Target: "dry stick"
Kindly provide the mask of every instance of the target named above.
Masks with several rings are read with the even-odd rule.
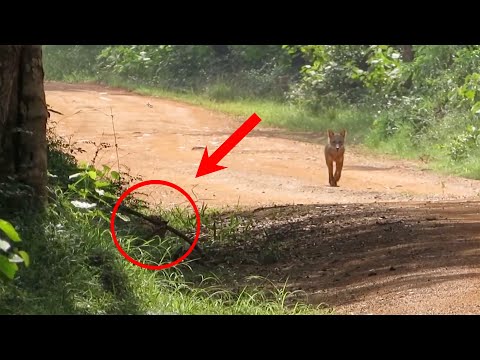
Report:
[[[163,220],[160,216],[148,216],[141,213],[124,205],[120,205],[120,209],[130,214],[141,218],[155,225],[161,226],[184,240],[191,245],[193,244],[193,240],[185,234],[169,225],[168,225],[167,221]],[[203,251],[200,247],[196,246],[195,248],[201,255],[205,255]]]
[[[173,233],[187,242],[191,245],[193,244],[193,241],[187,236],[178,230],[174,228],[167,224],[166,227],[166,229]],[[202,249],[197,245],[194,249],[195,250],[196,250],[200,253],[198,254],[204,255],[204,253]]]
[[[117,142],[116,133],[114,125],[114,119],[112,107],[111,109],[110,107],[111,111],[111,115],[110,113],[111,118],[113,131],[115,147],[116,151],[117,161],[118,172],[120,173],[120,167],[119,160],[118,147]]]

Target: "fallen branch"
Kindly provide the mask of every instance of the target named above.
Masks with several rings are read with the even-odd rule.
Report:
[[[189,237],[177,229],[169,225],[167,221],[163,219],[158,215],[145,215],[139,212],[124,205],[120,205],[120,209],[125,212],[135,216],[139,217],[152,224],[156,226],[155,230],[162,239],[165,235],[166,231],[169,231],[182,239],[191,245],[193,244],[193,240]],[[204,255],[203,251],[198,245],[193,249],[197,251],[202,255]]]
[[[163,239],[167,231],[169,231],[182,239],[192,246],[193,240],[188,236],[172,226],[168,225],[168,221],[164,220],[161,216],[157,215],[147,215],[143,214],[136,210],[124,205],[120,205],[119,208],[122,211],[131,215],[141,218],[155,226],[154,232]],[[204,255],[203,251],[197,244],[194,248],[199,254]],[[91,195],[86,196],[92,201],[97,202],[99,201],[99,199]],[[114,205],[102,199],[102,201],[106,203],[113,208]]]

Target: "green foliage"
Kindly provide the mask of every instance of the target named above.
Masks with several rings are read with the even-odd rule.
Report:
[[[12,245],[12,243],[22,242],[20,236],[12,224],[6,220],[0,219],[0,279],[4,280],[6,279],[13,280],[16,274],[19,269],[17,263],[23,263],[27,268],[30,264],[30,259],[28,253]]]
[[[234,100],[236,97],[236,93],[234,88],[224,82],[217,82],[219,83],[214,83],[210,85],[206,89],[206,96],[210,99],[216,101],[222,102]]]
[[[376,92],[392,92],[395,85],[397,85],[402,77],[403,70],[400,52],[390,46],[382,45],[372,45],[369,50],[370,55],[366,61],[369,69],[365,70],[355,66],[352,67],[352,79],[360,79],[366,87]]]
[[[404,96],[399,97],[395,96],[389,98],[388,102],[377,107],[374,121],[372,125],[372,131],[369,137],[376,137],[381,141],[387,141],[401,128],[405,129],[408,128],[413,137],[421,132],[432,123],[435,119],[432,113],[432,104],[424,101],[424,99],[418,97]]]
[[[107,81],[114,76],[139,84],[161,87],[168,90],[186,91],[190,90],[213,93],[214,99],[254,97],[258,96],[280,98],[288,88],[288,81],[283,81],[284,77],[294,74],[289,67],[290,59],[286,51],[280,45],[269,45],[265,46],[227,45],[225,54],[219,55],[213,45],[118,45],[109,46],[45,46],[45,70],[47,79],[70,80],[77,78],[82,74],[87,78],[95,77],[99,80]],[[77,62],[81,62],[83,66],[76,66]],[[218,84],[225,81],[225,85]]]
[[[478,117],[480,113],[480,90],[479,86],[480,76],[477,72],[480,61],[480,50],[478,46],[414,46],[415,57],[413,62],[399,64],[402,73],[401,82],[409,78],[413,82],[408,90],[404,88],[403,92],[394,91],[395,87],[383,89],[383,100],[379,97],[372,97],[376,103],[375,109],[377,113],[371,132],[368,136],[368,143],[380,150],[403,156],[427,158],[430,167],[468,176],[480,177],[479,165],[477,159],[479,151],[478,146]]]
[[[448,145],[448,152],[452,160],[457,161],[465,158],[472,154],[472,150],[477,149],[479,145],[479,141],[480,129],[472,125],[468,125],[464,132],[456,136]]]
[[[64,80],[66,76],[69,76],[73,79],[80,79],[83,77],[93,77],[96,75],[97,61],[97,56],[99,53],[106,46],[96,45],[43,45],[44,59],[44,70],[47,77],[52,80]]]
[[[415,52],[415,59],[412,65],[412,71],[414,75],[414,80],[418,86],[427,88],[432,85],[432,82],[427,80],[431,80],[442,76],[444,72],[448,70],[452,65],[456,57],[456,54],[464,48],[463,46],[455,45],[419,45],[414,46]]]
[[[472,105],[470,110],[474,116],[480,114],[480,73],[473,73],[466,76],[465,79],[464,84],[458,88],[457,92],[458,96],[458,101],[460,105],[465,104]]]
[[[367,48],[363,46],[353,46],[341,45],[337,46],[329,45],[307,45],[295,47],[304,55],[307,62],[301,69],[301,79],[295,86],[290,94],[289,99],[315,111],[321,109],[324,104],[329,105],[337,105],[342,102],[351,102],[357,100],[363,91],[362,84],[352,74],[352,68],[360,68],[364,67],[364,60]],[[290,53],[294,52],[291,47]]]

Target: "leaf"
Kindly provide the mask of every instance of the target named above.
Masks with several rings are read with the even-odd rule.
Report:
[[[95,192],[96,192],[101,196],[103,196],[105,193],[105,191],[100,189],[97,189],[96,187]]]
[[[111,171],[111,176],[114,180],[118,180],[120,177],[119,173],[115,171]]]
[[[28,267],[30,264],[30,259],[28,253],[22,250],[21,250],[19,251],[18,252],[18,253],[22,258],[24,262],[26,267]]]
[[[23,258],[16,254],[12,254],[10,258],[9,259],[10,262],[13,263],[21,263],[23,262]]]
[[[0,228],[12,241],[16,242],[20,242],[21,240],[19,235],[13,226],[8,222],[0,219]]]
[[[69,179],[73,179],[78,177],[82,175],[84,173],[75,173],[77,174],[73,174],[69,176]]]
[[[89,167],[88,162],[82,161],[80,161],[78,165],[78,168],[83,169],[87,169]]]
[[[18,267],[15,263],[11,263],[8,259],[8,258],[2,255],[0,255],[0,272],[4,274],[9,279],[13,280],[16,272],[17,272],[18,268]]]
[[[474,99],[476,92],[477,91],[472,90],[469,90],[465,91],[464,95],[467,99],[471,100],[475,100]]]
[[[78,194],[85,198],[90,192],[88,189],[82,188],[77,190],[76,190]]]
[[[70,202],[72,203],[72,205],[78,208],[86,209],[90,209],[95,207],[97,205],[93,203],[83,202],[74,200]]]
[[[475,103],[471,109],[471,111],[475,114],[479,114],[480,112],[480,102],[476,102],[478,103]]]
[[[96,210],[98,211],[95,212],[95,216],[99,216],[103,219],[108,222],[110,222],[110,218],[107,216],[101,211]]]
[[[92,170],[88,171],[88,173],[89,177],[93,180],[96,180],[97,176],[97,175],[96,171]]]
[[[95,186],[96,188],[100,188],[105,187],[110,185],[110,183],[105,181],[95,181]]]
[[[121,219],[126,222],[129,222],[130,220],[130,218],[129,217],[118,212],[117,211],[117,216]]]
[[[4,240],[0,239],[0,250],[4,250],[2,251],[7,252],[11,247],[10,243]]]
[[[108,198],[115,199],[115,201],[118,197],[109,192],[105,192],[103,196]]]

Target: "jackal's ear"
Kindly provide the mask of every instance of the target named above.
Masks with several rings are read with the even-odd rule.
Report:
[[[333,131],[329,129],[327,132],[328,136],[330,139],[334,137],[334,132]]]
[[[340,133],[341,136],[344,137],[346,136],[346,129],[342,129]]]

